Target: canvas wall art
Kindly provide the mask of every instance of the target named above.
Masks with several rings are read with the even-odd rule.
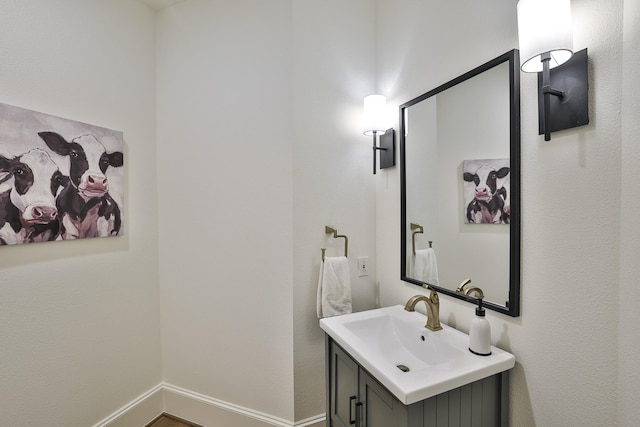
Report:
[[[124,178],[123,137],[121,132],[0,103],[0,245],[6,245],[97,237],[119,236],[124,234]]]
[[[463,160],[463,209],[464,223],[473,224],[509,224],[510,210],[510,159],[482,159],[478,160]]]

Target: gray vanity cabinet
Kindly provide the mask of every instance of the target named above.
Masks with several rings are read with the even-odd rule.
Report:
[[[328,399],[330,409],[327,426],[340,427],[386,427],[406,425],[406,411],[403,405],[387,390],[362,368],[341,348],[329,339],[331,348],[329,366],[330,378],[329,382],[331,385]]]
[[[330,337],[326,336],[327,360],[327,427],[477,427],[486,427],[507,425],[506,393],[507,373],[497,374],[464,386],[410,405],[404,405],[333,341]]]
[[[335,345],[331,355],[331,379],[332,389],[330,395],[330,403],[331,411],[330,415],[331,421],[329,425],[337,427],[347,427],[355,423],[359,391],[358,383],[359,375],[359,367],[354,360],[338,347]]]

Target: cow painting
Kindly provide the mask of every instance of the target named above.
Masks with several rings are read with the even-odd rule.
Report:
[[[463,179],[465,188],[464,213],[465,223],[474,224],[486,223],[491,224],[510,224],[510,170],[508,158],[498,160],[472,160],[463,162]]]
[[[2,186],[0,190],[0,245],[29,243],[56,240],[59,233],[58,210],[56,206],[56,196],[60,187],[64,187],[68,181],[67,177],[63,175],[47,153],[40,149],[33,149],[23,154],[15,157],[6,157],[0,154],[0,182]]]
[[[121,236],[125,233],[124,213],[125,185],[123,152],[124,145],[122,132],[22,108],[0,103],[0,245]]]
[[[52,151],[61,156],[69,157],[69,179],[67,184],[58,196],[56,206],[59,212],[61,229],[61,237],[66,240],[80,238],[114,236],[120,232],[121,222],[121,212],[116,202],[109,194],[109,181],[106,175],[107,168],[117,168],[123,166],[123,152],[117,151],[108,153],[100,141],[92,134],[81,135],[69,141],[56,132],[45,131],[37,133]]]

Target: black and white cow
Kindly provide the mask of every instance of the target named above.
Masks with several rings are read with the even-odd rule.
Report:
[[[34,149],[16,157],[8,158],[0,155],[0,245],[28,243],[55,240],[59,234],[58,212],[55,202],[55,198],[59,188],[66,185],[68,178],[62,174],[47,152],[39,149]]]
[[[476,185],[473,199],[467,206],[466,218],[469,223],[483,223],[508,224],[510,213],[508,186],[502,183],[499,184],[499,180],[506,178],[510,172],[510,167],[503,167],[497,170],[487,165],[483,165],[475,173],[465,172],[463,176],[465,182],[472,182]]]
[[[121,167],[123,163],[123,153],[119,151],[107,153],[104,147],[93,134],[85,134],[75,138],[69,142],[56,132],[40,132],[38,134],[52,151],[62,156],[68,157],[70,162],[68,183],[58,196],[56,205],[59,212],[61,228],[60,232],[63,239],[72,239],[90,237],[114,236],[119,234],[121,227],[121,211],[114,199],[109,195],[109,183],[105,173],[109,167]]]

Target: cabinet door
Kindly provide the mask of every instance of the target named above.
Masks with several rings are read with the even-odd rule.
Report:
[[[331,341],[330,380],[331,391],[330,394],[330,410],[331,426],[338,427],[347,427],[355,425],[356,417],[356,404],[358,401],[358,372],[359,368],[355,361],[340,348]]]
[[[407,425],[407,408],[398,401],[392,394],[365,371],[361,369],[360,374],[360,400],[363,404],[361,411],[361,427],[381,427],[402,426]]]

